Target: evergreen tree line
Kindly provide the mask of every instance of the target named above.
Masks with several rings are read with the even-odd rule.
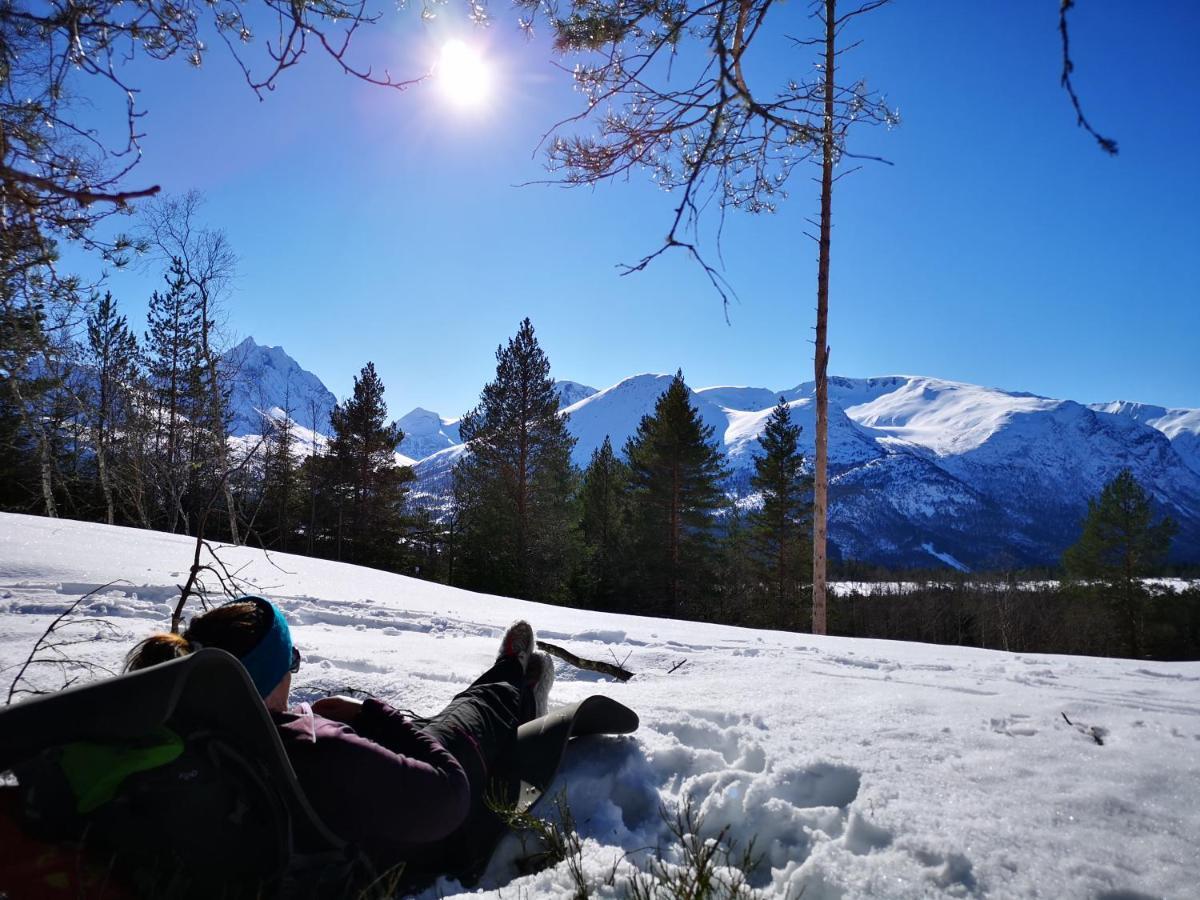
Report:
[[[767,420],[747,494],[732,483],[713,433],[695,409],[680,371],[620,449],[606,437],[581,471],[571,460],[575,442],[559,404],[547,357],[528,318],[496,353],[496,373],[459,425],[464,447],[440,490],[412,491],[413,471],[395,458],[403,433],[387,416],[383,382],[369,361],[354,380],[353,394],[333,409],[329,439],[298,438],[292,414],[264,416],[261,441],[227,442],[229,373],[214,362],[205,313],[176,259],[151,300],[145,334],[137,336],[108,293],[85,300],[42,288],[35,303],[6,286],[0,364],[0,498],[4,508],[204,535],[397,571],[482,592],[602,610],[804,630],[811,625],[811,486],[788,405],[781,399]],[[1065,555],[1066,581],[1039,585],[1009,575],[930,579],[911,576],[903,589],[866,585],[833,599],[829,633],[974,645],[1013,650],[1186,658],[1200,656],[1200,604],[1195,591],[1148,586],[1143,578],[1161,571],[1175,524],[1154,520],[1148,497],[1125,471],[1091,502],[1080,542]],[[77,340],[66,339],[72,313],[83,319]]]

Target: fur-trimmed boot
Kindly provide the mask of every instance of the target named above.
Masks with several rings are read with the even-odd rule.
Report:
[[[536,651],[532,656],[526,670],[526,683],[533,695],[535,706],[535,718],[547,715],[549,695],[555,679],[555,670],[553,658],[544,651]]]
[[[517,656],[523,670],[527,670],[532,655],[536,646],[536,637],[531,625],[524,619],[516,621],[509,626],[503,638],[497,656],[497,660],[510,656]]]

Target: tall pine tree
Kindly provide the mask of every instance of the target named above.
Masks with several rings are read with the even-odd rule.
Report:
[[[575,440],[566,427],[566,417],[558,415],[559,402],[550,373],[550,362],[538,344],[531,321],[526,317],[514,338],[496,350],[496,378],[483,388],[478,406],[463,417],[459,432],[470,451],[454,469],[454,489],[458,526],[455,581],[466,586],[524,598],[552,602],[565,599],[574,557],[571,505],[575,476],[570,456]]]
[[[1064,553],[1063,562],[1068,574],[1074,577],[1102,580],[1102,591],[1109,602],[1116,626],[1123,638],[1125,652],[1134,657],[1141,656],[1144,648],[1144,610],[1148,595],[1141,579],[1156,572],[1166,560],[1177,525],[1169,516],[1155,522],[1149,497],[1128,468],[1124,469],[1104,487],[1100,495],[1088,500],[1088,511],[1079,541]]]
[[[724,502],[720,484],[725,475],[722,455],[713,442],[713,427],[703,423],[691,400],[681,370],[657,401],[653,415],[644,416],[624,447],[630,471],[631,499],[635,524],[636,557],[640,575],[640,589],[652,605],[671,615],[682,615],[687,604],[696,604],[708,594],[710,574],[714,566],[714,518]]]
[[[159,492],[156,503],[165,529],[174,532],[182,521],[186,532],[188,525],[184,501],[192,476],[192,442],[189,438],[193,422],[202,412],[200,396],[202,381],[200,353],[201,314],[195,293],[189,289],[181,264],[176,259],[166,276],[167,290],[153,292],[148,309],[148,328],[144,345],[147,358],[146,366],[153,398],[156,450],[156,477],[153,481]]]
[[[93,297],[94,307],[86,321],[88,361],[94,373],[94,396],[90,405],[90,415],[98,477],[105,507],[105,521],[112,526],[116,520],[115,481],[113,444],[116,437],[125,434],[128,413],[132,410],[131,393],[136,378],[138,361],[138,343],[124,316],[119,315],[111,293],[107,292],[101,297]]]
[[[310,461],[321,470],[325,501],[325,548],[335,559],[379,568],[396,569],[401,565],[404,526],[406,484],[414,478],[411,467],[398,465],[394,452],[404,435],[396,423],[388,423],[383,384],[372,362],[368,362],[355,379],[352,397],[336,406],[330,416],[332,431],[327,453]]]
[[[802,620],[799,608],[802,584],[811,570],[811,496],[812,480],[804,474],[804,458],[799,449],[800,425],[793,424],[788,403],[781,397],[768,419],[761,439],[762,455],[755,459],[755,470],[751,483],[761,498],[761,505],[749,516],[755,550],[768,592],[771,613],[764,617],[776,627],[796,627]]]

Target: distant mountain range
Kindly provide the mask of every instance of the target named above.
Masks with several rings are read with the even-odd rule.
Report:
[[[830,534],[833,554],[893,566],[951,566],[969,569],[1054,563],[1077,537],[1087,504],[1120,469],[1129,467],[1160,509],[1180,522],[1172,556],[1179,561],[1200,562],[1200,409],[1174,409],[1124,402],[1089,405],[920,376],[894,376],[864,379],[830,377],[829,449],[831,472]],[[733,489],[746,496],[762,430],[773,406],[783,397],[802,429],[802,444],[811,459],[814,428],[813,383],[806,382],[788,390],[724,386],[692,389],[692,401],[726,455]],[[315,376],[299,367],[281,348],[264,348],[249,339],[233,351],[241,356],[234,391],[235,428],[245,435],[261,429],[262,410],[290,408],[297,423],[311,428],[311,411],[323,411],[325,426],[334,398]],[[573,459],[583,467],[607,435],[619,450],[670,382],[670,375],[642,374],[600,390],[574,382],[557,381],[562,410],[577,441]],[[448,489],[448,472],[466,449],[459,438],[458,421],[418,407],[398,420],[406,435],[398,452],[417,461],[415,493],[436,507]]]

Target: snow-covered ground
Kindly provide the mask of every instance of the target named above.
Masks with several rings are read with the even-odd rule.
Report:
[[[752,882],[769,893],[813,900],[861,897],[1195,898],[1200,880],[1200,664],[1026,655],[909,643],[828,638],[572,610],[467,592],[360,568],[239,548],[221,551],[227,564],[284,608],[306,661],[294,683],[297,700],[351,687],[367,690],[400,706],[431,713],[489,664],[504,625],[527,616],[543,636],[588,657],[624,660],[637,676],[624,685],[559,664],[552,702],[569,702],[604,692],[638,710],[643,724],[633,737],[592,739],[577,744],[559,778],[584,839],[583,864],[599,896],[616,896],[631,871],[668,837],[659,807],[675,811],[690,797],[713,833],[728,824],[735,839],[766,854]],[[120,578],[84,603],[78,635],[97,639],[72,647],[83,658],[116,669],[129,644],[166,624],[173,597],[191,559],[192,541],[181,536],[6,514],[0,520],[0,690],[53,617],[82,594]],[[565,865],[511,882],[505,871],[490,872],[489,896],[571,896],[571,878]],[[59,673],[47,668],[37,676],[52,683]],[[452,896],[459,886],[442,883],[437,889]]]

